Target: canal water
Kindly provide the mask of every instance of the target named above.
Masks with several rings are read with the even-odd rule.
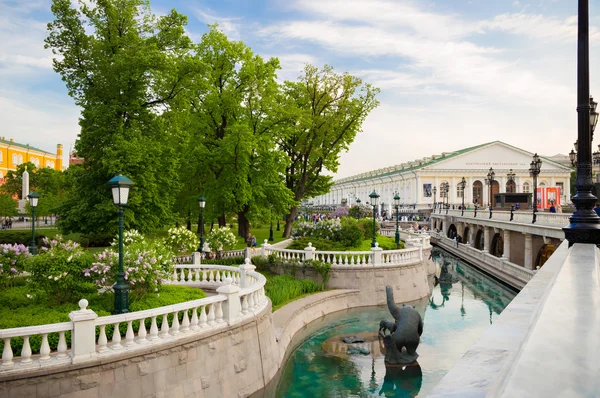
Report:
[[[373,307],[353,309],[329,315],[316,322],[312,329],[291,355],[279,376],[268,388],[254,396],[260,397],[311,398],[342,397],[425,397],[457,361],[495,320],[516,294],[514,290],[498,282],[444,251],[438,251],[436,259],[439,265],[446,264],[444,275],[439,277],[446,283],[436,283],[432,277],[432,293],[430,297],[411,303],[420,312],[424,322],[424,329],[418,349],[418,365],[402,368],[386,368],[376,335],[381,318],[394,321],[386,307]],[[347,346],[341,342],[342,337],[357,335],[365,339],[365,343],[355,345],[359,352],[347,355]]]

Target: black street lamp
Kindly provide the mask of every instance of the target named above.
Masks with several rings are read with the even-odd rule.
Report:
[[[204,223],[203,214],[206,202],[206,198],[202,196],[201,195],[198,199],[199,206],[200,210],[200,216],[199,214],[200,220],[199,219],[200,239],[200,244],[198,250],[199,253],[203,253],[204,247]]]
[[[371,203],[373,207],[373,239],[372,237],[371,247],[376,247],[376,211],[378,200],[380,196],[380,195],[377,194],[375,190],[368,196],[371,198]]]
[[[494,176],[495,178],[495,173],[492,167],[491,166],[488,172],[487,177],[485,180],[486,185],[489,185],[489,202],[491,208],[493,202],[492,193],[493,182],[495,181]]]
[[[436,202],[436,198],[437,188],[435,185],[433,188],[434,201],[434,205],[433,210],[435,211],[437,203]]]
[[[399,209],[400,199],[401,199],[398,193],[396,192],[394,197],[394,201],[396,212],[396,221],[395,242],[397,247],[398,247],[400,243],[399,222]]]
[[[461,210],[462,208],[461,216],[464,216],[464,194],[466,186],[466,181],[465,177],[462,177],[461,181],[459,184],[459,185],[461,188],[461,193],[462,201]]]
[[[268,241],[270,242],[274,241],[273,224],[272,216],[271,213],[269,213],[270,217],[270,225],[269,236]]]
[[[32,237],[31,242],[29,247],[29,251],[32,255],[36,255],[35,231],[35,210],[38,204],[38,199],[39,201],[40,195],[36,192],[32,192],[27,195],[32,212]]]
[[[588,0],[578,0],[578,32],[577,55],[577,100],[578,123],[577,178],[575,183],[576,195],[571,198],[577,209],[570,218],[570,226],[563,228],[565,238],[569,241],[569,245],[576,243],[587,243],[600,244],[600,219],[593,209],[597,199],[592,193],[593,184],[592,177],[592,158],[591,149],[593,133],[597,119],[595,112],[595,105],[591,104],[589,93],[589,19]]]
[[[277,224],[276,231],[280,231],[280,221],[278,217],[277,222]]]
[[[542,161],[537,154],[534,154],[532,162],[530,163],[530,167],[529,172],[531,177],[533,177],[534,187],[533,194],[533,216],[532,223],[536,223],[537,211],[537,178],[540,173]],[[591,175],[591,169],[590,171],[590,177]]]
[[[511,193],[515,193],[513,191],[513,189],[515,186],[515,179],[516,175],[511,168],[507,174],[507,186],[510,185]]]
[[[357,198],[356,201],[357,211],[357,216],[356,214],[357,221],[360,217],[360,205],[361,201],[360,198]]]
[[[129,304],[128,299],[129,287],[128,283],[125,279],[124,267],[123,232],[123,221],[124,209],[123,207],[127,205],[130,188],[134,185],[133,181],[126,177],[120,174],[111,179],[108,183],[112,190],[113,201],[118,207],[118,221],[119,251],[119,268],[117,274],[117,282],[114,286],[115,301],[114,304],[114,314],[129,313]]]
[[[510,220],[508,221],[513,221],[514,215],[515,206],[513,205],[511,205],[510,214]]]

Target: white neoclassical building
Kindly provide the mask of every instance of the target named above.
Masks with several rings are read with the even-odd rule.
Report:
[[[314,205],[338,205],[345,201],[350,205],[355,204],[357,197],[365,204],[369,199],[369,195],[374,189],[380,196],[379,202],[385,210],[390,211],[394,196],[397,191],[403,205],[414,206],[418,209],[432,208],[434,204],[434,186],[437,193],[436,201],[440,202],[441,185],[446,182],[449,186],[447,203],[458,206],[462,203],[462,192],[459,184],[464,176],[466,183],[464,197],[465,205],[487,205],[490,201],[490,195],[506,192],[519,193],[533,193],[533,179],[528,171],[534,154],[499,141],[495,141],[452,152],[447,152],[385,168],[367,172],[335,181],[329,193],[310,200]],[[570,178],[571,168],[545,157],[541,157],[542,163],[538,181],[538,187],[560,187],[560,201],[563,205],[570,202]],[[490,168],[494,169],[495,177],[491,188],[485,183]],[[509,178],[509,174],[514,173],[514,179]]]

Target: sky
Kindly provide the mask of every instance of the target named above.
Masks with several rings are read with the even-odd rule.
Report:
[[[336,179],[437,154],[497,140],[548,156],[571,151],[577,135],[576,94],[577,4],[575,0],[254,0],[151,0],[152,10],[162,16],[172,8],[189,17],[187,31],[192,40],[198,42],[209,24],[218,23],[231,39],[241,40],[262,56],[279,58],[282,68],[277,77],[282,81],[296,79],[307,62],[317,66],[332,65],[338,73],[348,72],[380,88],[380,106],[371,112],[348,152],[342,153]],[[60,142],[67,151],[77,140],[79,110],[69,96],[60,76],[52,70],[52,53],[44,48],[46,24],[53,19],[50,0],[0,0],[0,118],[4,127],[0,135],[53,153]],[[590,0],[590,67],[591,93],[600,97],[600,79],[595,72],[600,70],[600,0]]]

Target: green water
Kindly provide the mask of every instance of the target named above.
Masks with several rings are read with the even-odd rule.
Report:
[[[424,319],[424,331],[417,351],[419,355],[418,366],[386,371],[383,355],[353,355],[346,359],[323,352],[322,345],[325,340],[341,335],[365,332],[377,332],[380,319],[393,320],[386,307],[373,307],[349,310],[325,316],[319,323],[319,328],[300,344],[288,361],[279,378],[271,388],[271,392],[263,392],[262,397],[306,397],[314,398],[337,397],[425,397],[455,363],[482,334],[514,297],[516,293],[466,264],[453,259],[448,268],[454,283],[434,286],[431,297],[413,303]]]

